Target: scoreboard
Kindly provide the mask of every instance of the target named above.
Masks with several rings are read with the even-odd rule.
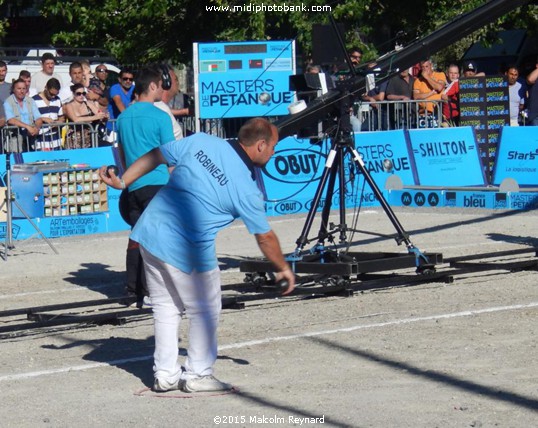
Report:
[[[253,41],[249,42],[194,43],[193,50],[195,81],[196,117],[200,119],[213,119],[288,115],[287,107],[294,101],[294,94],[289,89],[289,76],[295,74],[295,41]]]

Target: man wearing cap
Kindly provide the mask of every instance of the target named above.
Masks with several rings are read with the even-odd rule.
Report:
[[[44,90],[46,83],[52,78],[56,78],[62,84],[62,79],[60,75],[54,72],[55,64],[55,58],[53,54],[49,52],[45,52],[41,57],[42,69],[32,75],[30,90],[34,89],[37,94]]]
[[[92,100],[96,102],[97,107],[108,115],[108,98],[106,97],[101,85],[101,83],[98,78],[91,78],[88,85],[87,90],[87,98]]]
[[[466,61],[463,65],[463,77],[467,78],[476,77],[480,77],[485,76],[485,72],[478,72],[477,64],[475,62],[471,61]]]

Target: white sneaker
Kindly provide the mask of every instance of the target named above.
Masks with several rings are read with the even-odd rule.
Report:
[[[226,383],[220,381],[211,375],[210,375],[189,379],[183,379],[179,381],[179,387],[182,391],[187,392],[206,392],[227,391],[232,389],[234,387],[230,384]]]
[[[153,391],[158,392],[165,392],[179,389],[179,378],[175,383],[171,383],[165,380],[155,378],[157,379],[154,380]]]
[[[143,300],[140,307],[143,308],[150,308],[152,307],[152,303],[151,298],[150,296],[144,296]]]

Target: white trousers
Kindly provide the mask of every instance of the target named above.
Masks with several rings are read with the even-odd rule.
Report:
[[[217,327],[222,305],[221,300],[221,286],[219,269],[201,273],[194,271],[189,275],[155,257],[141,246],[140,250],[143,258],[147,284],[152,303],[154,322],[155,348],[154,359],[154,377],[174,384],[180,377],[186,379],[212,374],[217,355]],[[189,342],[184,372],[178,360],[178,334],[181,316],[184,312],[189,322]]]

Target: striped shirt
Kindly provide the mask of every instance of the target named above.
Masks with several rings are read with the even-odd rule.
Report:
[[[46,151],[60,147],[62,143],[61,138],[60,126],[49,126],[45,123],[41,128],[38,136],[35,141],[35,149]],[[45,101],[38,93],[32,97],[36,104],[42,118],[49,118],[56,123],[60,117],[63,116],[62,104],[59,97],[55,97],[50,100],[48,105]]]

